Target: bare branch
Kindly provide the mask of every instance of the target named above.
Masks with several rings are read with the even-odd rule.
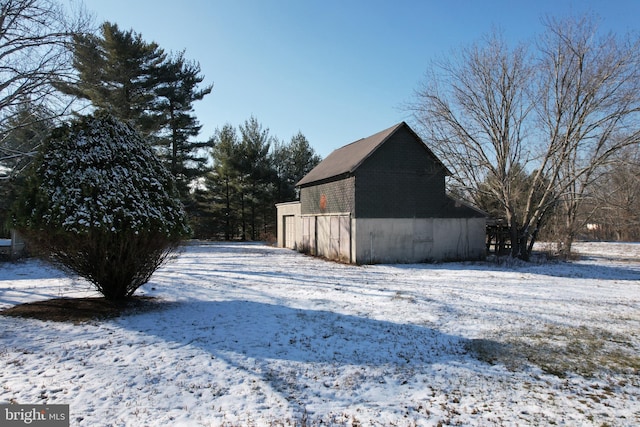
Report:
[[[538,228],[552,210],[560,206],[566,215],[565,242],[569,248],[577,227],[576,214],[581,203],[588,199],[588,189],[598,177],[602,168],[623,148],[638,145],[640,138],[640,40],[627,38],[623,40],[611,34],[599,36],[594,20],[586,17],[581,19],[545,20],[546,30],[537,45],[537,56],[532,58],[524,47],[509,48],[502,39],[494,34],[479,45],[457,51],[447,60],[432,64],[427,83],[416,94],[417,102],[410,107],[427,140],[455,174],[456,184],[478,200],[490,195],[502,208],[512,230],[513,255],[521,256],[523,246],[531,248]],[[521,175],[524,170],[529,175],[524,189]]]
[[[7,164],[18,165],[15,160],[20,156],[30,157],[32,147],[21,153],[15,145],[7,147],[6,138],[17,126],[29,126],[23,121],[30,116],[24,112],[29,108],[38,109],[38,114],[30,115],[36,121],[43,120],[42,113],[47,111],[46,119],[67,113],[71,100],[63,97],[53,86],[54,82],[72,79],[74,71],[68,46],[72,36],[88,28],[90,20],[82,9],[71,19],[67,15],[62,5],[55,0],[3,0],[0,5],[0,161],[5,168]]]

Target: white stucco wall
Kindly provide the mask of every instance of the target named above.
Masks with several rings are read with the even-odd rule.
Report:
[[[366,219],[360,218],[353,221],[353,230],[355,243],[352,247],[352,261],[359,264],[382,263],[407,263],[431,261],[483,259],[486,253],[485,238],[485,218],[440,218]]]

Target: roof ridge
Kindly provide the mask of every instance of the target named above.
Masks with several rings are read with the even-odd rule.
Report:
[[[298,186],[331,178],[337,176],[352,173],[397,131],[404,126],[410,129],[406,122],[402,121],[392,126],[364,138],[358,139],[333,151],[295,185]]]
[[[402,121],[388,128],[375,133],[366,137],[361,138],[336,149],[337,150],[333,150],[336,151],[354,144],[367,139],[372,138],[377,135],[382,133],[391,131],[392,129],[397,128],[401,125],[406,123]]]

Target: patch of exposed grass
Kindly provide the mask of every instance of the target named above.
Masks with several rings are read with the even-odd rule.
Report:
[[[16,317],[23,317],[49,321],[80,323],[89,321],[115,317],[126,314],[132,314],[166,307],[167,303],[151,297],[131,297],[121,302],[115,303],[103,298],[59,298],[22,304],[2,310],[0,310],[0,315]]]
[[[330,414],[326,417],[310,419],[308,414],[305,412],[296,417],[284,419],[277,419],[256,423],[252,421],[252,417],[249,413],[249,420],[241,423],[231,422],[224,422],[219,426],[224,427],[236,427],[240,426],[247,427],[263,426],[274,427],[320,427],[324,426],[345,427],[362,427],[364,424],[354,416],[344,413],[334,414]],[[409,427],[417,425],[415,421],[406,420],[408,424],[403,424]]]
[[[640,374],[640,351],[634,343],[634,337],[612,332],[601,328],[590,328],[583,326],[574,328],[555,325],[548,325],[540,330],[524,330],[516,336],[512,335],[501,341],[486,339],[477,339],[469,341],[466,348],[480,360],[493,364],[501,363],[511,370],[518,370],[527,364],[536,365],[546,372],[562,378],[572,373],[591,378],[601,372],[635,375]]]

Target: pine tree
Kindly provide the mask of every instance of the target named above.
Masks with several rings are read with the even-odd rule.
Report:
[[[100,30],[100,35],[84,34],[75,36],[73,46],[74,66],[78,73],[78,80],[74,83],[61,83],[57,86],[62,92],[88,100],[99,111],[106,111],[118,118],[129,123],[145,137],[153,134],[160,129],[162,116],[157,111],[158,100],[155,90],[161,83],[158,74],[160,67],[166,60],[166,53],[155,43],[148,43],[131,30],[121,31],[116,24],[104,22]]]
[[[202,127],[193,113],[193,103],[202,99],[212,91],[212,84],[199,90],[198,85],[204,81],[199,64],[185,59],[184,51],[171,58],[159,68],[159,77],[160,85],[155,91],[156,95],[160,98],[157,107],[158,111],[163,115],[163,133],[160,137],[161,154],[166,163],[168,168],[177,179],[180,193],[184,200],[188,192],[188,183],[204,173],[204,167],[208,159],[202,151],[208,146],[208,142],[195,142],[190,140],[198,135]]]
[[[226,240],[239,236],[244,239],[267,239],[275,229],[275,203],[295,198],[294,185],[319,162],[320,158],[310,146],[307,139],[300,132],[292,138],[290,144],[281,144],[276,138],[269,135],[269,129],[265,129],[254,116],[239,126],[239,135],[230,123],[217,130],[212,140],[213,170],[206,180],[207,191],[211,194],[209,204],[213,219]]]
[[[212,154],[214,164],[212,173],[207,181],[207,185],[211,193],[217,195],[212,204],[214,215],[223,224],[224,236],[225,240],[231,240],[235,234],[235,225],[240,223],[242,210],[241,201],[242,188],[237,164],[239,163],[235,158],[239,151],[239,143],[235,128],[227,123],[222,129],[217,129],[212,142],[213,147]]]
[[[272,221],[275,214],[273,206],[268,206],[273,200],[272,196],[277,175],[275,171],[269,154],[272,140],[269,134],[269,129],[264,129],[256,118],[252,117],[239,127],[241,139],[235,159],[241,186],[243,227],[243,236],[247,236],[247,224],[246,209],[249,208],[249,224],[251,228],[250,239],[255,240],[259,238],[259,223],[262,222],[262,230],[266,232],[268,222]]]
[[[321,157],[315,152],[302,132],[299,132],[293,136],[288,144],[282,144],[276,143],[274,148],[273,159],[274,166],[278,174],[278,194],[277,201],[279,202],[295,200],[297,197],[295,185],[321,161]]]
[[[147,43],[136,32],[120,30],[116,24],[105,22],[100,29],[100,35],[84,34],[75,37],[73,46],[74,66],[79,74],[76,83],[58,85],[61,91],[87,100],[99,111],[105,111],[130,124],[146,138],[156,149],[177,181],[178,189],[183,202],[189,210],[192,206],[189,183],[203,174],[207,158],[204,154],[207,142],[191,141],[199,134],[201,127],[193,113],[193,103],[202,99],[212,91],[212,85],[199,88],[204,79],[199,64],[185,58],[184,51],[172,56],[168,55],[155,43]]]

